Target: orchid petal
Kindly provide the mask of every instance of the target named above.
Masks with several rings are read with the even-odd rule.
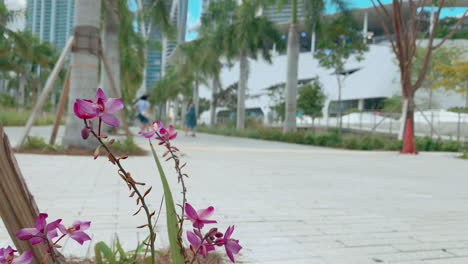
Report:
[[[35,226],[37,230],[43,231],[47,223],[46,224],[46,219],[48,216],[48,215],[44,213],[40,213],[35,222]]]
[[[124,106],[122,98],[110,98],[106,101],[105,102],[105,112],[109,113],[113,113],[117,111],[122,110]]]
[[[98,88],[98,89],[95,96],[95,102],[98,102],[99,99],[103,99],[101,100],[105,101],[107,100],[107,98],[104,92],[101,88]]]
[[[19,257],[12,260],[11,264],[27,264],[31,262],[32,261],[33,255],[32,251],[26,251]]]
[[[234,263],[235,263],[235,261],[232,251],[231,251],[226,247],[225,246],[226,253],[231,261]]]
[[[63,225],[60,224],[58,227],[58,228],[61,232],[63,234],[67,234],[68,232],[67,228]]]
[[[89,229],[91,224],[91,221],[82,221],[78,220],[76,221],[71,225],[77,230],[83,231]]]
[[[186,234],[187,234],[187,238],[192,246],[196,249],[199,247],[201,240],[196,234],[190,231],[187,231]]]
[[[99,116],[103,122],[111,126],[118,127],[120,123],[119,124],[119,120],[112,114],[108,113],[103,113]]]
[[[229,226],[226,231],[224,237],[225,239],[229,239],[232,234],[234,230],[234,226]]]
[[[16,234],[16,237],[21,240],[27,240],[31,239],[34,235],[36,235],[41,232],[38,229],[34,228],[22,228],[24,229],[20,229]]]
[[[78,243],[82,245],[85,241],[91,240],[91,237],[84,232],[80,231],[77,231],[70,233],[70,238],[71,238],[78,242]]]
[[[58,219],[52,222],[47,225],[47,231],[51,231],[59,227],[60,223],[61,223],[62,219]]]
[[[34,237],[30,239],[30,241],[32,245],[38,244],[44,241],[44,239],[40,237]]]
[[[54,229],[47,232],[47,239],[51,240],[52,239],[58,236],[58,233],[56,229]]]
[[[193,221],[197,220],[198,219],[198,215],[194,208],[188,203],[186,203],[185,209],[186,217]]]
[[[209,207],[205,209],[201,209],[197,211],[197,213],[200,219],[204,219],[208,218],[212,215],[214,211],[214,207],[212,206]]]
[[[229,251],[233,252],[235,254],[239,253],[239,252],[242,248],[243,247],[238,244],[238,240],[229,240],[225,245],[226,248],[229,248]]]
[[[96,104],[89,100],[77,99],[76,100],[74,104],[74,112],[76,116],[82,119],[90,119],[96,117],[98,114],[98,108]]]

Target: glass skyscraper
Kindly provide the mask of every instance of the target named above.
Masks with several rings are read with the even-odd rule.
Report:
[[[58,49],[63,48],[69,37],[71,36],[73,28],[74,10],[74,0],[27,0],[26,21],[26,28],[36,35],[42,41],[48,41],[54,44]]]

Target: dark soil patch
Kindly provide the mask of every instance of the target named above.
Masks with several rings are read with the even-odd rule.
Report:
[[[84,156],[93,156],[94,149],[71,147],[72,148],[60,149],[56,150],[52,149],[44,149],[46,150],[38,149],[14,149],[15,154],[16,153],[38,154],[45,155],[61,155]],[[112,151],[114,155],[119,156],[145,156],[149,153],[147,151],[140,148],[141,149],[124,152],[126,153],[113,149]],[[101,155],[104,155],[105,151],[101,149]]]
[[[223,259],[223,258],[220,254],[216,252],[212,252],[205,258],[206,257],[199,256],[196,262],[194,263],[201,264],[217,264],[226,263]],[[172,262],[171,257],[169,253],[159,253],[156,255],[156,259],[155,263],[160,264],[171,264]],[[71,264],[96,264],[95,260],[93,259],[68,258],[70,259],[67,259],[66,263]],[[193,254],[193,253],[187,250],[187,256],[190,261]],[[143,263],[142,259],[138,260],[137,260],[135,264],[139,264]]]

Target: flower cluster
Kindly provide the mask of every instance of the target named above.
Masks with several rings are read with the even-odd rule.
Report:
[[[187,238],[190,243],[190,248],[194,253],[196,255],[203,255],[205,258],[209,251],[215,250],[215,246],[224,246],[226,253],[232,262],[235,262],[234,255],[239,253],[242,248],[239,244],[239,240],[231,238],[231,236],[234,230],[234,226],[228,227],[225,233],[219,232],[217,228],[211,228],[206,234],[202,235],[202,229],[206,223],[207,224],[217,223],[217,221],[208,219],[214,213],[214,207],[211,206],[207,208],[196,211],[189,203],[186,203],[185,210],[185,217],[192,222],[194,228],[193,231],[187,231]]]
[[[160,144],[168,143],[171,140],[175,139],[177,136],[177,132],[173,125],[169,125],[166,129],[161,121],[156,121],[151,124],[150,129],[149,131],[143,130],[138,133],[142,135],[147,138],[152,138],[153,136],[160,141]]]
[[[102,89],[100,87],[96,93],[94,101],[87,99],[76,99],[74,106],[74,112],[77,117],[81,119],[88,120],[97,117],[99,118],[99,135],[100,133],[101,121],[111,126],[118,127],[120,124],[117,118],[114,113],[124,108],[122,98],[107,98]],[[89,135],[89,129],[85,127],[81,132],[83,139],[86,139]]]
[[[86,241],[91,240],[90,236],[83,231],[88,230],[92,222],[88,221],[76,221],[68,228],[61,224],[62,219],[58,219],[49,223],[46,220],[48,215],[42,212],[36,219],[35,226],[30,228],[24,228],[19,230],[15,235],[21,240],[29,240],[32,245],[43,243],[48,253],[53,254],[52,248],[58,248],[62,247],[58,243],[61,239],[68,235],[72,239],[82,245]],[[63,234],[54,242],[51,240],[59,236],[57,229]],[[0,257],[0,264],[3,264]],[[6,264],[11,262],[5,262]]]
[[[5,248],[0,248],[0,264],[26,264],[30,263],[33,257],[33,253],[30,251],[26,251],[20,256],[15,258],[15,253],[19,251],[15,250],[9,246]]]

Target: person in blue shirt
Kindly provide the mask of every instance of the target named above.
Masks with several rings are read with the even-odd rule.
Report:
[[[194,104],[191,104],[188,111],[187,110],[185,123],[186,127],[186,135],[190,135],[194,137],[195,137],[195,131],[197,124],[197,120],[195,106]],[[188,132],[190,129],[190,134]]]
[[[151,106],[148,100],[150,96],[146,95],[144,95],[140,97],[140,99],[135,103],[134,107],[137,111],[137,117],[141,124],[140,125],[141,130],[147,130],[149,129],[149,125],[150,111]]]

